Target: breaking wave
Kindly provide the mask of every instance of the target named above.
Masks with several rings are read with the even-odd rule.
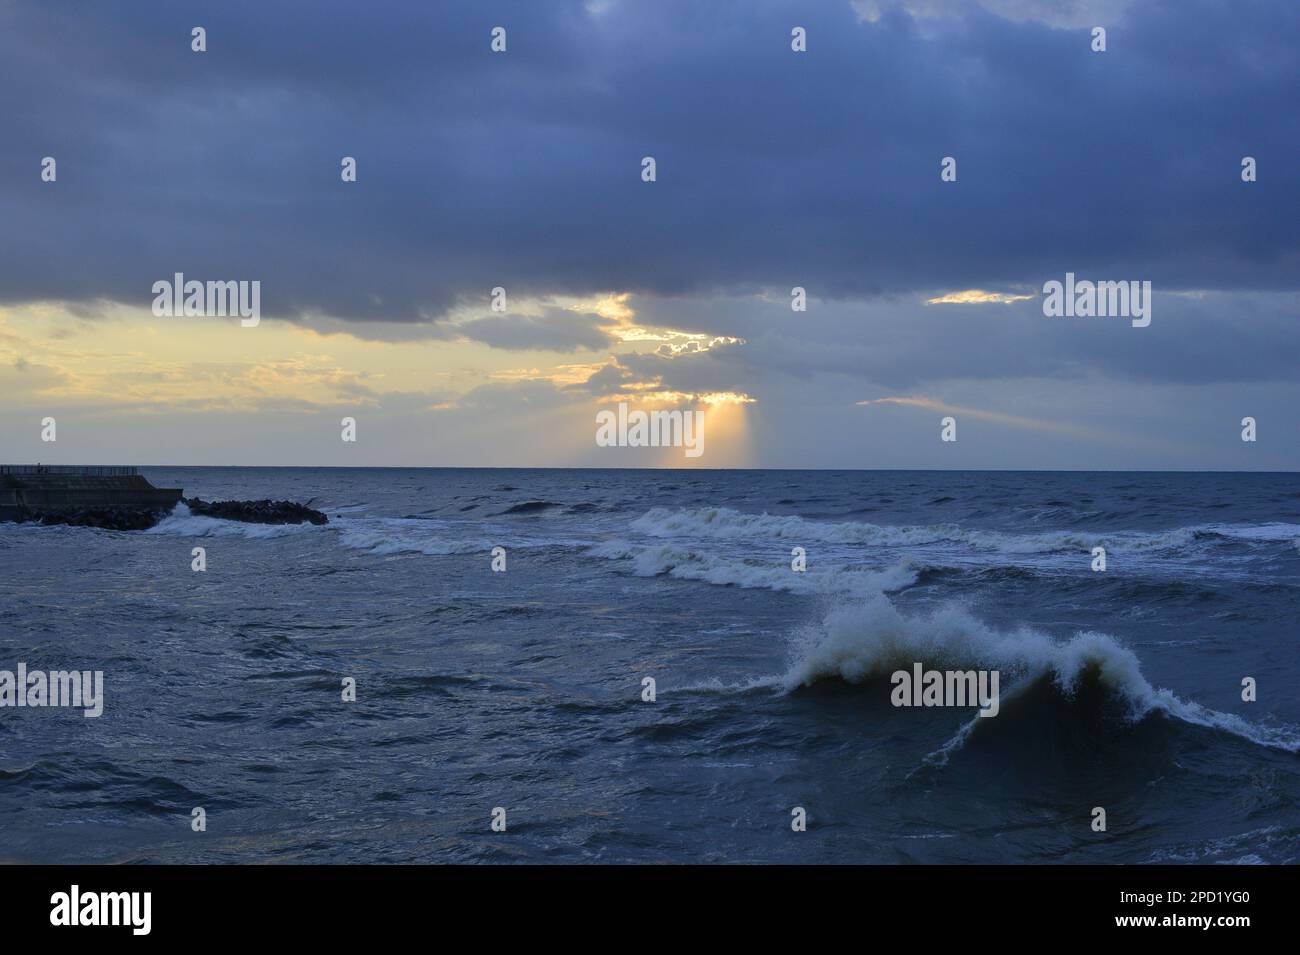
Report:
[[[703,508],[672,510],[655,507],[631,523],[632,530],[657,538],[691,537],[713,539],[742,538],[765,538],[795,541],[903,547],[956,542],[972,547],[1026,554],[1077,550],[1103,546],[1109,549],[1154,551],[1182,549],[1198,541],[1217,538],[1243,542],[1278,542],[1292,540],[1300,547],[1300,525],[1280,523],[1257,525],[1211,524],[1157,531],[1128,530],[1099,532],[1063,530],[1024,534],[965,528],[955,524],[885,526],[862,522],[835,522],[811,521],[798,516],[742,513],[728,508]]]
[[[1002,675],[1002,707],[1014,707],[1018,698],[1045,684],[1070,701],[1085,681],[1094,681],[1120,704],[1129,723],[1156,713],[1190,724],[1232,734],[1258,745],[1300,753],[1300,733],[1293,728],[1264,727],[1177,697],[1172,691],[1153,687],[1143,676],[1137,656],[1106,633],[1082,632],[1062,643],[1027,627],[1004,633],[983,624],[962,608],[950,604],[926,615],[905,616],[883,595],[864,602],[832,609],[819,626],[808,628],[795,638],[794,661],[780,681],[787,693],[829,678],[857,684],[887,680],[894,671],[910,669],[915,661],[937,670],[998,670]],[[939,764],[963,745],[977,724],[1008,718],[1005,713],[991,719],[976,716],[932,757]]]
[[[643,546],[621,541],[610,541],[596,546],[587,552],[590,556],[630,560],[635,576],[650,577],[664,574],[678,579],[700,581],[716,585],[756,588],[803,594],[870,593],[894,592],[915,584],[924,567],[907,559],[882,570],[849,567],[827,568],[817,566],[804,572],[793,572],[788,559],[776,554],[771,562],[727,557],[673,544]]]

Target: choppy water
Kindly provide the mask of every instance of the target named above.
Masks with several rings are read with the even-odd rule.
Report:
[[[0,857],[24,861],[280,861],[1298,862],[1300,851],[1300,475],[155,468],[148,478],[208,498],[311,498],[332,517],[327,527],[262,527],[176,514],[148,533],[0,524],[0,668],[103,669],[107,702],[98,720],[67,710],[0,709]],[[916,660],[934,668],[1001,670],[1002,713],[979,720],[973,710],[893,708],[888,674]],[[207,548],[207,573],[191,572],[191,547]],[[489,551],[507,547],[507,573],[492,573]],[[1108,571],[1092,572],[1092,546],[1108,548]],[[206,808],[208,832],[190,832],[190,810]],[[340,702],[344,676],[358,680],[358,702]],[[792,547],[807,548],[807,573],[790,570]],[[808,832],[791,832],[793,806],[808,810]],[[507,808],[507,833],[488,829],[495,806]],[[1108,832],[1090,830],[1092,807],[1107,809]],[[1241,701],[1241,679],[1257,679],[1258,702]],[[643,677],[657,680],[657,702],[641,702]]]

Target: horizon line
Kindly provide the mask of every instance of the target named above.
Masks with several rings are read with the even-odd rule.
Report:
[[[493,470],[497,471],[524,470],[555,471],[639,471],[672,473],[715,472],[787,472],[806,473],[829,472],[878,473],[1032,473],[1057,474],[1251,474],[1300,475],[1300,471],[1268,468],[1231,470],[1184,468],[1020,468],[1008,467],[936,468],[926,467],[904,468],[812,467],[691,467],[687,468],[619,466],[490,465],[298,465],[264,464],[140,464],[127,465],[79,464],[56,462],[33,462],[29,464],[0,463],[0,467],[47,465],[51,467],[96,467],[175,468],[311,470]]]

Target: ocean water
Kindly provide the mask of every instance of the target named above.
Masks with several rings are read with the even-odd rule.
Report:
[[[149,480],[207,498],[309,498],[331,516],[329,526],[263,527],[175,513],[146,533],[0,524],[0,668],[103,670],[106,705],[97,720],[70,709],[0,709],[0,860],[40,862],[294,862],[1297,863],[1300,845],[1300,474],[1250,474],[147,468]],[[1001,713],[983,720],[970,708],[894,708],[889,675],[918,661],[931,669],[998,669]],[[1107,571],[1092,572],[1092,547],[1107,548]],[[490,550],[506,547],[507,571],[492,572]],[[194,546],[206,548],[207,572],[190,570]],[[791,570],[792,548],[806,549],[807,572]],[[341,701],[343,678],[356,679],[357,702]],[[490,830],[493,808],[505,808],[507,832]],[[1257,680],[1258,700],[1242,701],[1242,678]],[[1107,832],[1092,831],[1093,807],[1106,809]],[[191,831],[193,808],[206,810],[207,832]],[[793,807],[807,811],[807,831],[791,830]],[[642,701],[643,678],[656,680],[656,701]]]

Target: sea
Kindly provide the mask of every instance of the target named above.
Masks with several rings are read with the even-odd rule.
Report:
[[[327,526],[246,524],[191,515],[183,504],[147,532],[0,523],[0,669],[102,671],[103,714],[53,707],[0,707],[0,861],[56,863],[1111,863],[1282,864],[1300,862],[1300,474],[1258,473],[396,469],[148,467],[149,481],[209,500],[270,498],[309,502],[329,515]],[[986,719],[975,706],[895,706],[893,673],[924,669],[999,673],[1000,711]]]

